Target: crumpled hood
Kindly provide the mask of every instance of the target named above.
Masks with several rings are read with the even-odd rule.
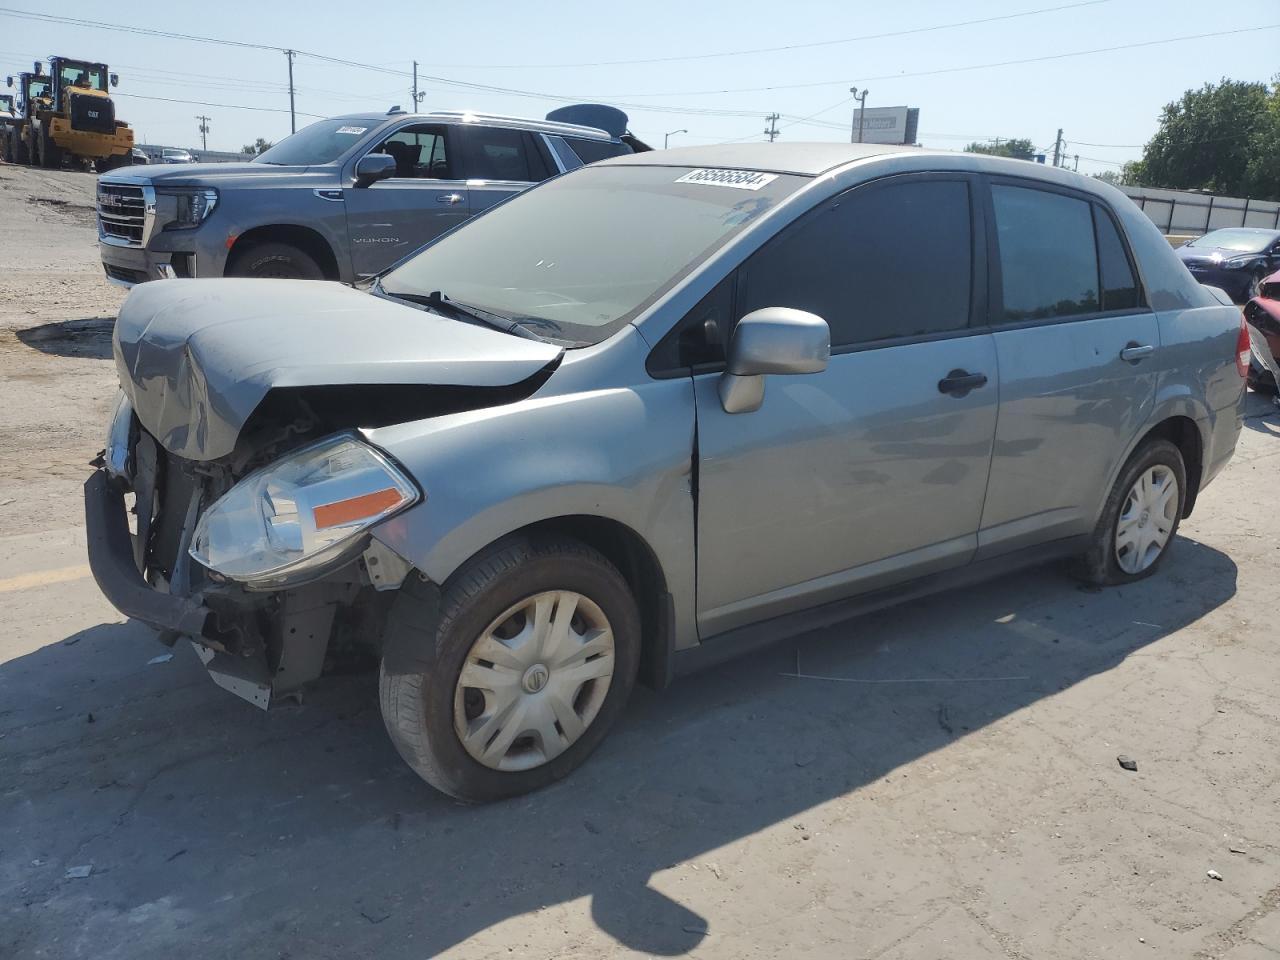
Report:
[[[114,354],[120,381],[142,425],[171,453],[192,460],[212,460],[232,453],[240,429],[270,390],[277,387],[378,384],[496,387],[511,386],[536,374],[561,355],[559,347],[464,323],[328,282],[224,278],[163,280],[135,286],[121,310],[114,332]]]

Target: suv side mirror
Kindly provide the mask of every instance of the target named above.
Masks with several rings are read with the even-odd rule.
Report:
[[[395,176],[397,165],[395,159],[388,154],[370,153],[363,157],[357,162],[355,170],[355,187],[366,187],[375,182]]]
[[[785,307],[766,307],[742,317],[734,329],[728,349],[727,367],[718,384],[718,391],[724,412],[732,414],[754,411],[761,406],[764,396],[764,374],[791,375],[825,371],[830,355],[830,330],[825,320],[811,313]]]

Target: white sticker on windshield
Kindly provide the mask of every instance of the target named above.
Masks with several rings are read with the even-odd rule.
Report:
[[[337,129],[336,134],[341,135],[360,135],[367,131],[368,127],[352,126],[344,126]]]
[[[720,169],[697,169],[678,178],[675,183],[693,183],[726,187],[756,191],[776,179],[778,175],[751,171]]]

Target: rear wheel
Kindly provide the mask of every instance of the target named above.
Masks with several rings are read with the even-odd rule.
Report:
[[[263,278],[325,280],[324,271],[313,257],[291,244],[280,242],[263,242],[251,244],[236,254],[226,272],[226,276]]]
[[[604,556],[574,540],[537,541],[511,540],[475,558],[445,584],[437,613],[425,584],[413,576],[406,582],[389,619],[384,649],[412,650],[412,667],[383,663],[380,679],[381,706],[386,727],[401,756],[427,783],[456,798],[479,803],[525,793],[560,779],[581,764],[604,737],[631,694],[639,661],[640,627],[637,606],[623,577]]]
[[[1163,560],[1177,532],[1187,491],[1185,466],[1180,450],[1167,439],[1151,439],[1142,444],[1125,464],[1109,496],[1094,532],[1089,550],[1077,561],[1076,573],[1087,582],[1103,585],[1115,585],[1133,582],[1151,575]]]
[[[16,131],[12,134],[12,163],[26,165],[31,163],[31,157],[27,142],[24,137]]]

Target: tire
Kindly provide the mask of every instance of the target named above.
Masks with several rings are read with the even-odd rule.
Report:
[[[380,704],[386,728],[402,759],[431,786],[462,801],[487,802],[530,792],[558,780],[579,766],[603,739],[629,699],[638,670],[641,635],[637,605],[622,575],[604,556],[576,540],[504,540],[470,561],[446,583],[435,607],[433,588],[412,573],[396,599],[384,636],[384,649],[412,650],[413,660],[408,672],[392,673],[385,655],[380,672]],[[513,609],[532,603],[554,603],[547,618],[553,625],[564,608],[557,597],[578,596],[570,630],[558,646],[535,655],[523,653],[538,635],[535,622],[521,615],[503,620]],[[577,680],[586,667],[599,675],[609,666],[603,653],[590,660],[570,655],[571,665],[557,668],[555,650],[588,651],[584,638],[600,637],[597,621],[602,614],[612,634],[612,677]],[[501,695],[462,684],[464,666],[470,675],[501,678],[512,708],[503,713]],[[566,702],[585,727],[573,740],[571,721],[563,712]],[[541,724],[556,741],[545,751],[547,740],[534,727],[551,717],[554,728]],[[504,628],[514,641],[525,635],[524,643],[508,647],[499,638]],[[540,686],[529,681],[539,666],[543,670]],[[484,748],[493,752],[484,763],[474,752]],[[463,729],[470,725],[470,747],[464,744]],[[540,661],[522,673],[525,658]],[[500,650],[502,655],[491,662],[484,658]]]
[[[252,243],[235,256],[226,271],[226,276],[260,278],[321,280],[326,279],[323,270],[314,258],[295,246],[281,242]]]
[[[30,152],[26,140],[15,132],[12,138],[12,155],[14,164],[29,165],[31,162]]]
[[[113,155],[99,159],[94,162],[95,172],[101,174],[109,172],[131,163],[131,156],[128,154],[122,156],[118,155]]]
[[[1119,585],[1137,581],[1155,573],[1172,547],[1180,521],[1187,491],[1186,470],[1181,452],[1171,441],[1152,438],[1140,445],[1123,467],[1108,497],[1092,536],[1088,551],[1076,560],[1074,573],[1086,582],[1098,585]],[[1163,510],[1151,503],[1131,502],[1131,495],[1140,496],[1134,487],[1144,477],[1151,479],[1153,470],[1156,478],[1171,478],[1177,486]],[[1136,539],[1136,545],[1122,549],[1119,545],[1120,523],[1128,524],[1128,537]],[[1157,492],[1167,487],[1163,483],[1152,488]],[[1155,538],[1144,548],[1148,538]],[[1158,540],[1163,529],[1163,541]]]
[[[41,167],[47,169],[60,169],[62,165],[62,151],[53,141],[49,135],[46,127],[42,127],[39,136],[39,158]]]

